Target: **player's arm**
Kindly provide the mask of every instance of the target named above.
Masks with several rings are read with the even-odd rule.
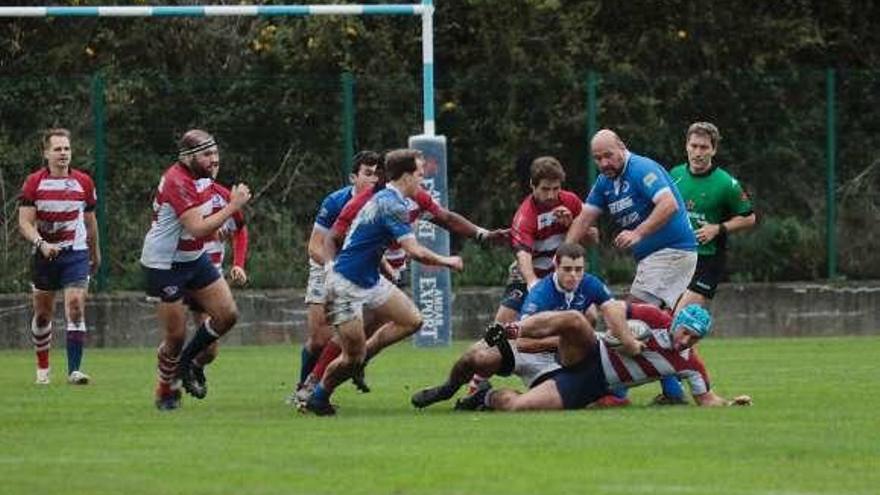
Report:
[[[419,262],[430,265],[447,267],[454,270],[459,271],[463,268],[463,264],[462,259],[458,256],[444,256],[436,253],[418,243],[412,235],[397,239],[406,253],[413,259]]]
[[[453,233],[464,237],[476,239],[480,243],[497,243],[504,242],[507,238],[509,234],[509,229],[501,229],[489,230],[475,224],[462,215],[454,211],[444,208],[439,208],[437,212],[430,218],[431,222]]]
[[[232,240],[233,260],[233,265],[230,271],[230,276],[233,282],[237,285],[242,286],[246,284],[248,280],[248,276],[245,267],[247,257],[249,242],[249,233],[246,225],[241,225],[233,234]]]
[[[33,245],[46,259],[52,259],[60,253],[60,249],[54,244],[45,241],[39,233],[37,226],[37,215],[35,206],[25,205],[19,206],[19,231],[26,241]]]
[[[697,405],[704,407],[740,406],[748,406],[752,405],[752,400],[750,396],[746,395],[741,395],[737,396],[732,399],[726,399],[711,391],[698,395],[694,395],[693,397]]]
[[[639,242],[646,237],[654,233],[665,225],[679,209],[678,204],[672,191],[667,188],[655,194],[653,199],[654,207],[648,217],[633,230],[625,230],[620,233],[614,241],[615,246],[623,249],[628,248]]]
[[[626,304],[622,301],[611,299],[600,305],[599,309],[607,326],[609,335],[621,342],[621,352],[631,356],[635,356],[640,354],[644,348],[644,344],[635,338],[629,328],[626,317]]]
[[[101,255],[98,235],[98,227],[95,211],[86,211],[83,218],[86,229],[87,238],[87,242],[90,258],[90,269],[92,274],[96,273],[101,263]]]
[[[566,234],[566,242],[583,243],[591,231],[591,227],[595,224],[601,214],[602,210],[591,205],[584,205],[579,214],[574,219]]]
[[[325,255],[325,241],[329,231],[326,230],[315,225],[311,232],[308,244],[308,256],[317,263],[323,265],[328,258]]]
[[[191,207],[182,213],[179,218],[181,223],[188,233],[194,237],[201,238],[211,235],[222,226],[225,221],[234,214],[242,209],[245,204],[250,200],[251,194],[249,188],[243,184],[238,184],[232,188],[228,204],[222,209],[206,217],[203,217],[199,208],[195,207]]]
[[[531,251],[522,246],[519,246],[516,251],[516,259],[519,270],[525,281],[527,286],[529,289],[535,285],[540,280],[535,273],[534,268]]]

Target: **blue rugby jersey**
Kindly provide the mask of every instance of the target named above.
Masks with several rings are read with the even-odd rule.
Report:
[[[330,230],[345,205],[353,196],[353,186],[349,185],[339,189],[329,194],[323,199],[315,219],[314,228],[325,232]]]
[[[571,292],[564,291],[556,282],[556,273],[551,273],[543,278],[530,289],[522,307],[520,319],[545,311],[575,310],[583,312],[593,304],[599,306],[613,298],[611,291],[601,279],[590,274],[585,274],[577,288]]]
[[[639,260],[661,249],[668,248],[695,251],[697,246],[696,238],[690,225],[686,208],[681,195],[668,172],[656,162],[649,158],[630,153],[623,169],[618,177],[612,180],[601,174],[585,200],[585,206],[595,208],[610,213],[615,223],[622,229],[633,230],[649,216],[655,207],[653,199],[659,194],[667,190],[673,193],[679,209],[665,224],[633,246],[634,257]]]

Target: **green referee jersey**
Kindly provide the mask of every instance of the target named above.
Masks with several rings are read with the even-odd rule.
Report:
[[[705,224],[718,224],[735,216],[746,216],[752,213],[752,205],[750,199],[737,180],[722,168],[715,166],[706,175],[695,175],[690,172],[688,164],[684,163],[673,168],[670,173],[684,200],[692,227],[695,231]],[[698,255],[713,255],[724,249],[723,241],[717,237],[711,241],[698,247]]]

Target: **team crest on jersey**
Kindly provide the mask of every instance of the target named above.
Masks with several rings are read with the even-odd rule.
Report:
[[[694,201],[689,199],[689,200],[686,201],[686,208],[688,211],[692,211],[695,207],[695,203]]]

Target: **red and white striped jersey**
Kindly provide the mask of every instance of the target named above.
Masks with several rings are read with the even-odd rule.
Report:
[[[651,329],[651,336],[645,342],[647,347],[639,356],[630,357],[618,352],[616,348],[608,348],[600,338],[599,344],[603,369],[608,383],[611,388],[622,385],[630,387],[657,380],[666,375],[675,375],[688,382],[692,395],[702,395],[710,390],[709,376],[704,364],[693,348],[678,352],[674,351],[670,334],[668,330],[673,318],[666,312],[656,307],[644,304],[634,304],[629,307],[629,318],[644,321]]]
[[[224,231],[222,237],[217,233],[205,238],[204,248],[211,260],[212,264],[222,273],[222,265],[224,260],[226,243],[224,239],[230,237],[241,229],[245,224],[244,217],[240,210],[225,221],[219,230]],[[206,181],[210,184],[207,186],[211,194],[211,214],[217,213],[229,204],[230,192],[226,187],[210,179],[199,179],[199,182]]]
[[[93,180],[85,173],[70,167],[68,176],[52,176],[48,167],[44,167],[26,177],[22,188],[20,205],[25,206],[33,206],[36,210],[36,227],[41,237],[47,242],[75,250],[88,250],[84,213],[94,211],[97,199]]]
[[[144,241],[141,259],[141,264],[149,268],[170,270],[172,263],[195,261],[204,252],[204,239],[197,239],[184,229],[179,217],[191,208],[198,208],[203,217],[210,215],[212,206],[210,181],[199,181],[181,162],[175,162],[162,176],[153,201],[153,221]]]
[[[423,189],[419,189],[414,198],[406,198],[409,214],[410,223],[415,223],[420,220],[428,220],[440,215],[443,207],[433,199],[430,193]],[[375,188],[370,188],[352,198],[344,207],[334,223],[332,229],[339,237],[344,237],[361,208],[366,204],[375,192]],[[395,270],[400,270],[406,265],[407,255],[397,242],[392,242],[386,250],[384,257]]]
[[[560,223],[552,210],[561,205],[569,209],[574,217],[580,214],[583,204],[576,194],[566,190],[561,190],[557,201],[548,205],[538,204],[531,194],[522,202],[513,219],[511,226],[511,242],[515,250],[524,250],[531,253],[534,271],[537,277],[541,278],[554,270],[553,259],[558,246],[564,242],[568,227]]]

